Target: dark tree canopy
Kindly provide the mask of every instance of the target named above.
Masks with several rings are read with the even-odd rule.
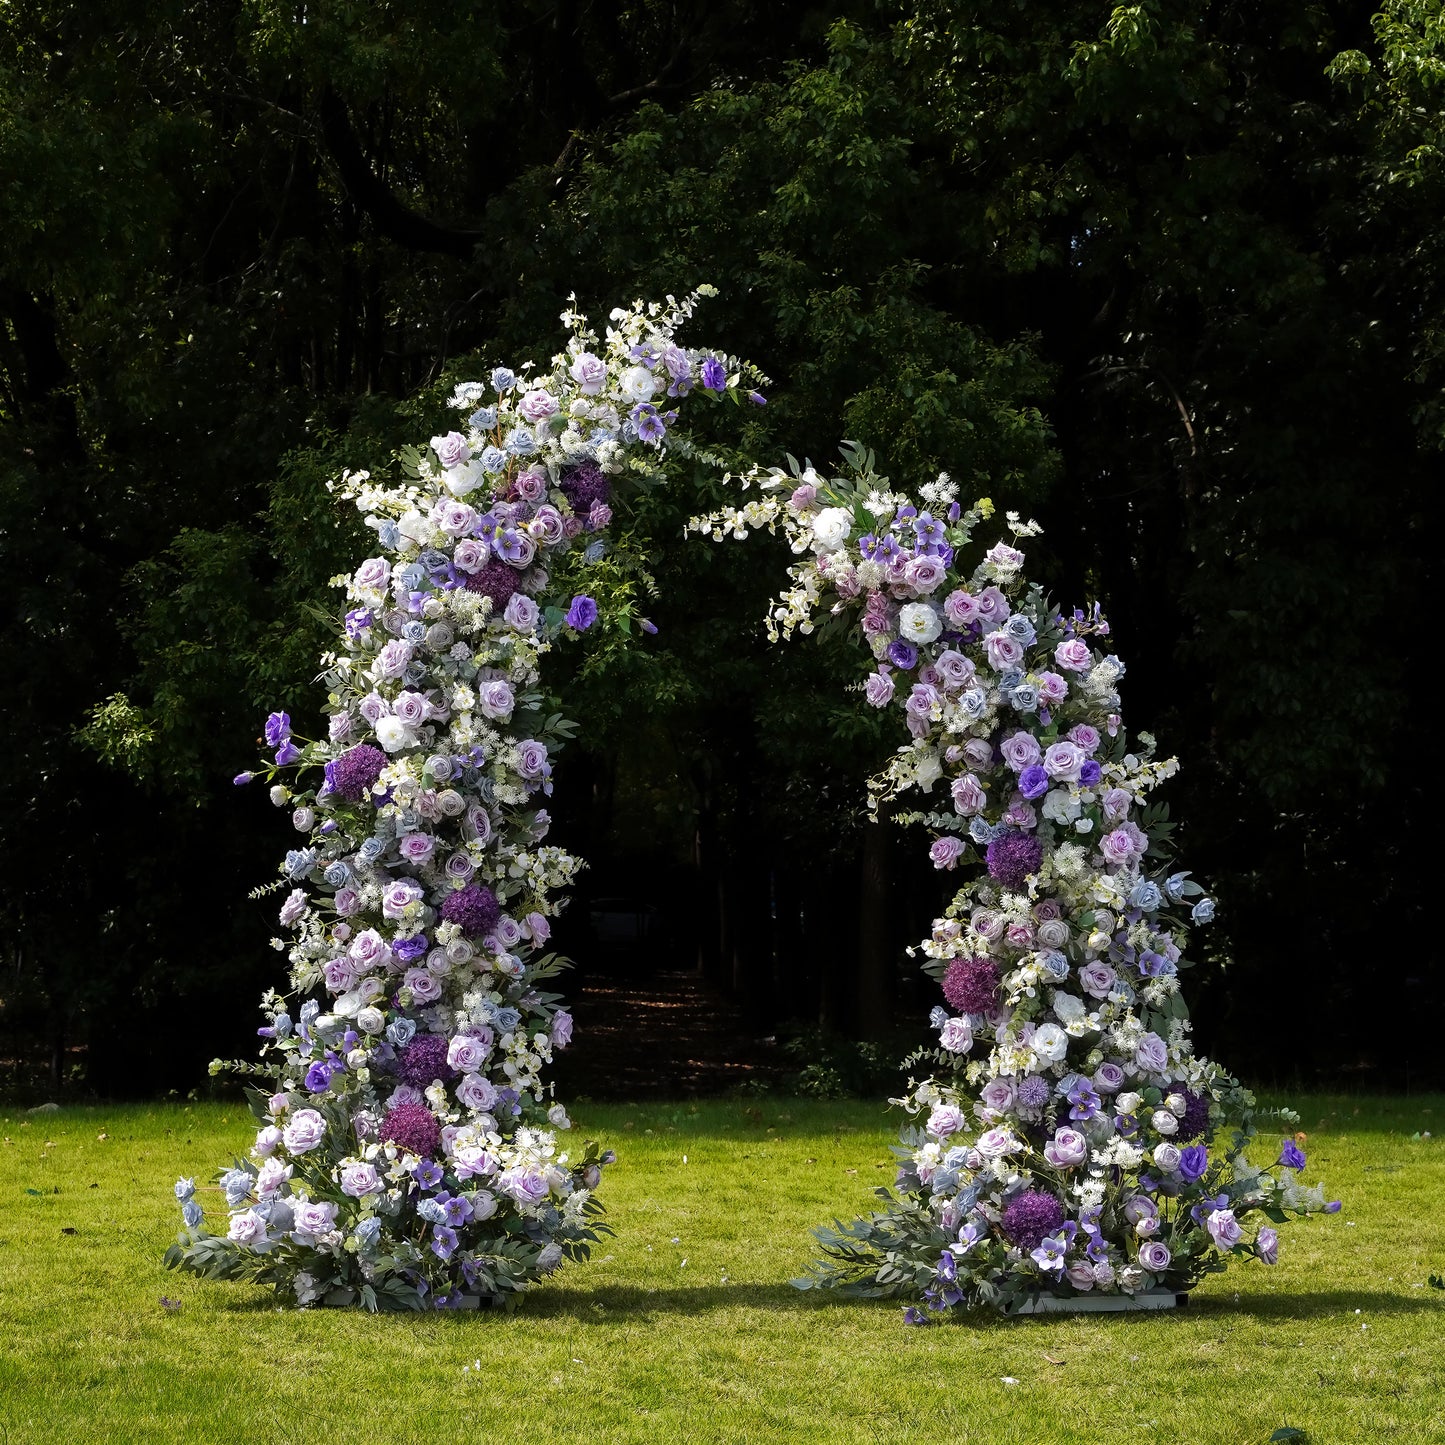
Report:
[[[275,975],[260,908],[242,901],[284,844],[269,808],[229,789],[267,709],[307,712],[329,576],[357,545],[323,485],[342,466],[375,466],[434,416],[449,379],[503,359],[550,354],[568,293],[589,311],[710,281],[722,292],[700,325],[775,377],[767,408],[721,424],[712,444],[773,460],[785,450],[826,461],[842,436],[864,441],[906,486],[939,470],[1045,523],[1042,561],[1061,600],[1102,599],[1128,663],[1130,707],[1186,765],[1172,798],[1190,853],[1222,899],[1217,955],[1199,1012],[1206,1045],[1257,1071],[1381,1077],[1405,1056],[1358,1033],[1381,989],[1428,1008],[1445,980],[1433,943],[1387,951],[1385,939],[1428,939],[1418,626],[1435,592],[1430,506],[1445,433],[1445,33],[1432,3],[1194,4],[722,3],[314,4],[16,0],[0,16],[0,525],[11,760],[0,786],[0,898],[6,943],[0,1034],[48,1040],[59,1073],[80,1057],[101,1090],[191,1084],[201,1062],[170,1053],[170,1025],[197,1007],[235,1016],[241,1049],[251,995]],[[570,680],[587,745],[570,758],[570,839],[609,887],[623,873],[687,898],[688,946],[765,1020],[810,1015],[861,1033],[911,984],[899,950],[938,901],[917,849],[859,823],[862,773],[890,746],[845,690],[855,662],[823,647],[774,656],[758,633],[777,558],[681,541],[681,522],[720,495],[706,468],[684,465],[629,521],[657,557],[659,637]]]

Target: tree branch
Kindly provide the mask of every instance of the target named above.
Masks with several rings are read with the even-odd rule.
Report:
[[[385,183],[375,174],[363,151],[341,98],[329,87],[320,96],[321,127],[326,146],[338,170],[347,193],[380,233],[411,250],[437,252],[469,260],[482,240],[482,232],[441,226],[403,204]]]

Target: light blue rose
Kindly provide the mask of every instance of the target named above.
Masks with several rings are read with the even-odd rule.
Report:
[[[175,1196],[178,1202],[184,1203],[192,1198],[196,1192],[195,1179],[182,1177],[175,1182],[174,1189]]]
[[[250,1196],[254,1181],[252,1175],[245,1169],[233,1168],[221,1177],[219,1183],[226,1197],[228,1205],[234,1208]]]
[[[506,451],[514,455],[523,457],[532,455],[538,448],[534,437],[530,431],[523,427],[518,426],[509,433],[505,440]]]
[[[510,369],[503,367],[496,367],[491,374],[491,382],[493,389],[500,394],[504,394],[512,389],[518,383],[515,375]]]
[[[414,1020],[407,1018],[399,1018],[390,1023],[386,1030],[386,1037],[393,1046],[398,1048],[403,1047],[411,1041],[415,1034],[417,1026]]]
[[[447,1212],[445,1206],[434,1198],[424,1198],[418,1204],[416,1209],[417,1215],[431,1224],[447,1224]]]
[[[426,625],[418,620],[410,620],[402,627],[401,636],[403,640],[413,644],[420,644],[425,640]]]
[[[384,841],[375,837],[368,837],[362,844],[358,851],[358,858],[363,867],[369,867],[377,861],[385,851],[387,845]]]
[[[1015,709],[1022,713],[1030,713],[1035,711],[1039,704],[1039,696],[1038,689],[1032,684],[1023,683],[1017,686],[1012,692],[1010,699]]]
[[[958,705],[961,711],[970,721],[974,721],[983,715],[987,706],[987,695],[980,689],[974,688],[966,691],[958,698]]]
[[[328,865],[324,872],[324,879],[329,886],[339,889],[345,886],[351,881],[352,871],[348,864],[340,859]]]
[[[468,419],[468,426],[478,431],[490,431],[496,426],[497,410],[495,406],[480,407]]]
[[[285,859],[285,867],[288,877],[293,880],[299,880],[309,873],[316,862],[317,852],[314,848],[296,850],[288,850]]]
[[[1024,645],[1031,645],[1036,639],[1036,631],[1031,621],[1024,614],[1013,614],[1004,625],[1003,631],[1012,639]]]
[[[188,1199],[182,1205],[182,1216],[185,1226],[189,1229],[193,1230],[199,1227],[203,1218],[203,1212],[201,1206],[193,1199]]]
[[[276,1038],[281,1039],[289,1037],[293,1028],[293,1022],[289,1014],[282,1012],[275,1016],[273,1024]]]
[[[1154,912],[1162,906],[1163,898],[1160,888],[1154,881],[1140,878],[1135,884],[1129,896],[1129,901],[1132,906],[1145,912]]]
[[[1188,872],[1178,872],[1168,877],[1164,886],[1164,890],[1171,901],[1177,903],[1184,895],[1186,881],[1188,877]]]
[[[318,1015],[320,1011],[319,1001],[314,1000],[308,1000],[303,1003],[300,1012],[300,1020],[303,1025],[309,1025]]]
[[[368,1251],[374,1249],[381,1233],[382,1221],[377,1216],[366,1216],[357,1223],[353,1232],[353,1236],[361,1249]]]
[[[396,550],[400,542],[400,533],[399,528],[395,522],[387,521],[382,523],[378,529],[378,539],[383,549],[391,551]]]
[[[1215,915],[1215,904],[1213,900],[1208,898],[1203,898],[1191,908],[1191,917],[1194,922],[1204,924],[1211,922]]]
[[[514,1008],[509,1007],[499,1007],[494,1015],[496,1028],[501,1033],[513,1032],[521,1021],[521,1013]]]
[[[494,446],[488,446],[482,452],[478,460],[483,472],[489,475],[495,475],[500,473],[505,469],[507,461],[507,454],[502,450]]]
[[[415,591],[422,587],[427,580],[427,571],[419,562],[412,561],[394,570],[393,576],[398,586],[406,591]]]
[[[1039,961],[1053,979],[1060,980],[1067,978],[1069,971],[1069,964],[1064,954],[1055,950],[1050,950],[1040,955]]]
[[[585,559],[589,564],[599,562],[606,554],[607,548],[604,540],[599,538],[589,543],[584,552]]]

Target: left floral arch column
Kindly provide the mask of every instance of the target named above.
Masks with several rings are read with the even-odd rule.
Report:
[[[569,1042],[572,1020],[548,984],[566,963],[546,950],[551,924],[581,861],[548,841],[552,756],[575,728],[543,707],[542,660],[559,639],[616,628],[627,632],[634,615],[628,588],[593,585],[615,508],[658,471],[663,447],[690,448],[673,428],[685,397],[760,401],[761,375],[732,357],[683,347],[673,338],[698,298],[615,311],[602,340],[573,311],[562,315],[572,335],[547,371],[495,369],[488,383],[459,384],[450,400],[465,422],[402,456],[403,480],[387,485],[355,472],[333,485],[377,535],[376,554],[339,578],[349,606],[324,661],[329,736],[303,741],[281,711],[266,723],[273,762],[236,782],[265,777],[301,837],[282,864],[280,922],[289,933],[290,990],[266,994],[261,1062],[212,1065],[247,1074],[259,1130],[249,1156],[218,1175],[227,1213],[224,1232],[210,1233],[194,1180],[176,1184],[185,1226],[166,1263],[212,1278],[253,1279],[298,1304],[360,1305],[373,1310],[508,1305],[565,1259],[583,1259],[605,1225],[595,1191],[611,1153],[567,1142],[571,1123],[545,1075],[554,1050]]]

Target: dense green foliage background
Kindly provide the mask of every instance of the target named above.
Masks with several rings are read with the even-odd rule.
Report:
[[[1186,763],[1172,796],[1188,866],[1217,885],[1222,918],[1193,988],[1203,1042],[1242,1070],[1414,1082],[1439,1069],[1427,1031],[1378,1025],[1439,1006],[1444,976],[1431,922],[1425,696],[1436,556],[1427,524],[1445,436],[1445,22],[1436,3],[1330,3],[864,3],[810,8],[755,3],[348,0],[10,0],[0,11],[0,630],[9,751],[0,783],[0,1027],[11,1056],[43,1037],[57,1076],[80,1056],[95,1089],[189,1086],[211,1052],[247,1051],[252,996],[276,977],[266,906],[244,903],[286,844],[266,800],[229,787],[269,708],[307,717],[328,576],[361,546],[324,492],[324,478],[432,431],[448,380],[501,360],[550,355],[567,294],[598,316],[618,300],[717,285],[695,337],[753,358],[776,379],[766,410],[716,422],[715,445],[828,460],[842,435],[866,442],[895,477],[916,483],[939,469],[1046,524],[1034,561],[1062,600],[1103,599],[1126,660],[1129,715]],[[769,549],[683,543],[681,521],[719,495],[716,478],[680,465],[672,490],[627,519],[658,557],[657,639],[560,684],[587,742],[558,775],[559,835],[594,861],[594,887],[676,903],[677,946],[772,1020],[820,1015],[854,1034],[879,1028],[890,1002],[916,1007],[900,946],[924,927],[941,894],[917,847],[859,823],[862,772],[890,745],[842,688],[857,661],[813,646],[769,651],[756,624],[785,559]]]

